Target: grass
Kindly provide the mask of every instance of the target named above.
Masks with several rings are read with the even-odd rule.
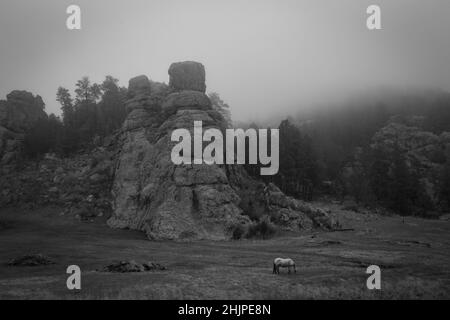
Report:
[[[8,227],[0,229],[0,299],[358,299],[450,299],[450,222],[409,218],[404,224],[400,217],[368,217],[363,221],[356,214],[336,211],[346,225],[356,229],[351,232],[333,232],[293,233],[278,235],[269,240],[245,240],[221,242],[198,241],[194,242],[148,241],[142,233],[128,230],[112,230],[105,226],[103,217],[93,222],[81,222],[71,217],[59,216],[59,208],[48,208],[31,212],[11,209],[0,211],[0,224]],[[117,260],[152,261],[166,266],[169,270],[140,273],[117,274],[96,271]],[[57,264],[37,267],[12,267],[5,264],[22,254],[41,253],[51,257]],[[367,277],[365,267],[371,264],[382,265],[382,291],[369,291],[365,285]],[[80,265],[82,272],[82,289],[78,293],[66,289],[66,267],[72,264]],[[297,262],[297,274],[287,274],[285,269],[280,275],[272,275],[272,262],[275,257],[290,257]],[[431,244],[424,247],[421,243]]]

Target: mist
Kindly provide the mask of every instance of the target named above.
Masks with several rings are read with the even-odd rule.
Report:
[[[130,78],[143,73],[155,81],[168,82],[167,69],[172,62],[188,60],[200,61],[206,67],[207,92],[217,92],[231,106],[232,119],[242,121],[261,121],[274,116],[281,117],[322,104],[328,104],[380,86],[405,88],[412,87],[437,88],[450,91],[450,43],[448,36],[450,29],[450,2],[443,0],[424,2],[419,0],[373,1],[347,0],[338,2],[333,0],[308,1],[290,0],[215,1],[207,0],[174,1],[122,0],[75,1],[82,11],[82,30],[66,30],[66,9],[73,1],[50,1],[1,0],[0,9],[0,35],[1,43],[0,68],[0,98],[15,89],[27,90],[42,96],[46,104],[46,112],[60,114],[60,107],[54,97],[59,85],[72,89],[76,81],[83,76],[89,76],[93,82],[101,82],[106,75],[114,75],[125,87]],[[375,3],[381,7],[382,30],[370,31],[366,28],[366,7]]]

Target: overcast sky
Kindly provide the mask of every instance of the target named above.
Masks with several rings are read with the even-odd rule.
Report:
[[[259,119],[273,113],[282,114],[324,99],[331,99],[339,93],[353,91],[380,85],[439,87],[450,91],[450,0],[304,0],[94,0],[0,0],[0,99],[13,89],[24,89],[43,96],[48,113],[59,113],[59,106],[55,100],[57,86],[64,86],[72,90],[76,81],[85,75],[98,82],[110,74],[120,79],[121,85],[126,85],[131,77],[144,73],[155,81],[168,82],[167,69],[174,61],[195,60],[206,65],[207,91],[217,91],[232,108],[233,118],[240,120]],[[82,12],[82,31],[70,31],[66,29],[66,7],[71,4],[80,5]],[[382,10],[382,31],[369,31],[366,27],[366,8],[371,4],[379,4]]]

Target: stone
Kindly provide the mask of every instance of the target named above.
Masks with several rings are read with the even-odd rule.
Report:
[[[164,266],[158,263],[150,262],[146,262],[148,263],[143,263],[143,265],[146,271],[158,270],[163,271],[168,269]]]
[[[183,109],[187,109],[196,110],[194,109],[205,110],[212,109],[210,99],[206,95],[202,93],[197,91],[185,90],[186,91],[177,92],[170,94],[163,103],[163,108],[165,109],[169,108],[173,108],[177,110]]]
[[[12,164],[16,164],[22,157],[23,142],[25,135],[38,121],[47,119],[47,115],[44,111],[44,104],[40,95],[34,96],[31,92],[15,90],[7,95],[7,100],[0,100],[0,165]]]
[[[149,271],[158,270],[162,271],[167,269],[167,268],[157,263],[151,262],[147,262],[142,264],[138,263],[134,260],[128,261],[122,261],[110,264],[102,269],[103,272],[124,273],[129,273]]]
[[[170,67],[168,72],[170,77],[169,86],[177,90],[188,90],[199,91],[204,93],[206,91],[205,78],[205,70],[204,66],[200,63],[192,61],[181,62],[173,63]]]
[[[150,94],[151,92],[151,87],[150,82],[147,76],[143,75],[140,75],[129,80],[128,94],[131,96],[134,96],[138,94]]]
[[[450,153],[448,153],[449,147],[447,139],[450,137],[450,132],[444,132],[438,136],[431,132],[426,131],[417,125],[417,121],[406,121],[399,122],[394,116],[386,126],[382,128],[374,135],[370,146],[372,150],[389,154],[393,154],[395,147],[398,147],[410,171],[414,173],[419,178],[419,182],[428,200],[432,203],[435,208],[440,209],[439,196],[441,183],[440,180],[445,162],[449,160]]]

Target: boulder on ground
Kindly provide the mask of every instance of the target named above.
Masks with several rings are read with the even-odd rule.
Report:
[[[151,262],[147,262],[142,264],[138,263],[134,260],[129,261],[122,261],[115,263],[110,264],[102,269],[103,272],[124,273],[141,272],[159,270],[161,271],[167,268],[157,263]]]
[[[48,257],[44,255],[40,254],[33,254],[29,255],[25,255],[14,259],[8,263],[8,265],[13,266],[33,266],[46,265],[55,264],[55,262],[53,261]]]

